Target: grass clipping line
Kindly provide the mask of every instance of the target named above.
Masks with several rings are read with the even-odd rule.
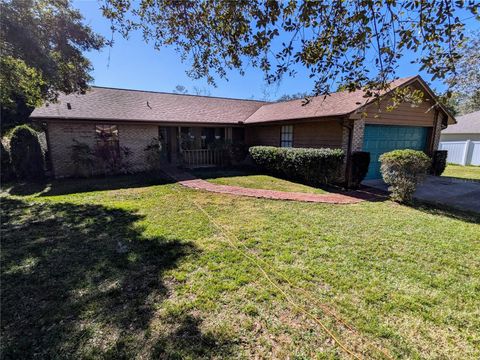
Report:
[[[200,210],[217,229],[234,249],[241,253],[245,257],[254,263],[264,276],[272,285],[273,287],[277,289],[294,308],[296,308],[302,312],[308,317],[318,324],[343,351],[356,359],[362,359],[359,356],[345,346],[326,325],[310,312],[306,309],[292,300],[288,294],[274,282],[264,269],[254,257],[241,250],[231,239],[227,231],[219,224],[212,217],[199,203],[192,199],[192,202],[196,208]],[[287,278],[284,279],[291,285]],[[278,276],[284,278],[282,275],[276,274]],[[335,315],[336,321],[340,321]],[[352,328],[345,324],[344,324],[347,328]],[[258,258],[258,260],[264,262],[264,261]],[[233,235],[233,237],[237,237]]]

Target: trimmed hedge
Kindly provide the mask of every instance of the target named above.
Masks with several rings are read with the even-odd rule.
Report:
[[[446,167],[447,163],[447,159],[448,151],[446,150],[435,150],[433,153],[432,159],[432,163],[430,171],[431,174],[436,176],[440,176],[444,171]]]
[[[339,177],[344,157],[343,151],[339,149],[330,149],[326,148],[320,149],[294,148],[285,148],[265,146],[255,146],[248,149],[253,160],[258,167],[277,174],[290,178],[300,179],[311,184],[326,184],[331,183]]]
[[[26,125],[19,125],[12,132],[10,142],[10,150],[11,158],[15,173],[18,178],[24,180],[42,180],[45,176],[45,159],[43,151],[40,144],[38,136],[36,131]]]
[[[370,162],[370,154],[371,153],[367,152],[358,151],[351,154],[351,174],[349,186],[354,189],[358,188],[360,184],[364,179],[368,171],[369,166]]]
[[[384,181],[390,185],[391,197],[393,201],[405,202],[411,200],[417,184],[421,182],[424,178],[431,165],[431,160],[426,154],[421,151],[406,149],[404,150],[396,150],[385,153],[380,156],[381,166],[381,171]]]

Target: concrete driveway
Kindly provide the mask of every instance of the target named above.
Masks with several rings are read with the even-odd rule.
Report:
[[[445,205],[462,210],[474,211],[480,213],[480,182],[464,180],[456,178],[428,176],[425,180],[417,189],[414,195],[416,199],[427,202],[436,204]],[[376,180],[366,180],[361,184],[386,191],[388,187],[381,179]]]

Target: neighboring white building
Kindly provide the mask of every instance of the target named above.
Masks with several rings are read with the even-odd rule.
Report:
[[[441,132],[440,144],[439,149],[448,151],[448,155],[447,162],[462,165],[480,165],[480,110],[466,115],[457,117],[457,124],[451,125],[446,129]]]

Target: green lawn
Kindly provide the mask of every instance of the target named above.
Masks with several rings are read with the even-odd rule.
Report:
[[[463,166],[452,164],[448,164],[443,174],[441,175],[446,176],[470,179],[480,180],[480,166]]]
[[[231,196],[192,190],[152,178],[144,188],[136,177],[57,182],[46,189],[27,187],[9,189],[14,194],[40,191],[33,195],[2,196],[1,306],[2,358],[79,358],[144,359],[255,358],[350,358],[347,350],[362,358],[435,359],[479,359],[480,352],[480,219],[474,215],[449,213],[422,207],[412,208],[387,201],[340,205],[288,202]],[[345,351],[332,339],[332,335],[344,346]]]
[[[240,170],[196,170],[194,174],[212,183],[224,185],[238,186],[248,188],[265,189],[290,192],[298,192],[322,194],[327,193],[325,190],[282,179],[267,175],[251,173]]]

